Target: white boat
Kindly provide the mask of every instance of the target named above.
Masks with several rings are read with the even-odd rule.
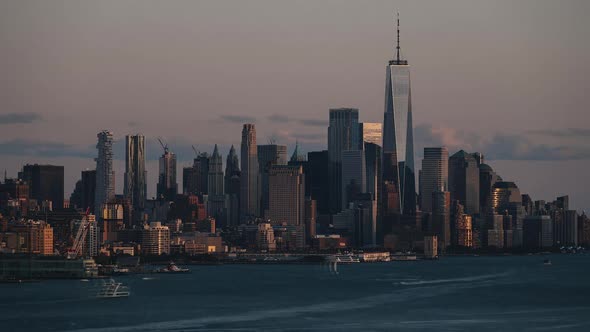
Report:
[[[328,261],[332,262],[341,263],[360,263],[360,259],[358,257],[348,254],[336,254],[338,255],[333,255],[328,257]]]
[[[103,280],[103,284],[100,290],[97,295],[97,298],[115,298],[128,297],[130,294],[128,287],[121,285],[123,284],[112,279],[110,279],[107,281]]]

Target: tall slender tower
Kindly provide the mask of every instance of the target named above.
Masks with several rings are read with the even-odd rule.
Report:
[[[259,170],[257,153],[256,134],[255,124],[244,124],[242,132],[241,153],[241,174],[240,185],[241,189],[240,194],[240,212],[243,217],[253,216],[256,217],[260,216],[259,209],[260,204],[259,185]]]
[[[143,211],[147,190],[147,173],[145,169],[145,137],[142,135],[136,134],[138,135],[127,135],[125,140],[126,144],[126,168],[124,180],[124,196],[131,201],[134,213],[134,219],[136,219]]]
[[[440,191],[444,192],[448,191],[448,151],[446,147],[424,147],[424,157],[422,161],[422,171],[420,192],[421,198],[421,210],[425,212],[433,212],[433,193]]]
[[[413,136],[410,75],[410,67],[406,60],[401,59],[399,37],[399,15],[398,13],[397,26],[396,58],[389,61],[386,71],[385,106],[383,129],[383,204],[384,213],[398,213],[409,215],[416,213],[416,199]]]
[[[219,196],[224,194],[224,178],[222,162],[222,158],[218,150],[217,144],[216,144],[212,155],[209,160],[208,179],[208,194],[212,196]]]
[[[226,204],[227,216],[226,220],[229,225],[236,225],[239,223],[240,197],[240,175],[241,177],[239,161],[234,146],[232,145],[226,160],[226,163],[224,184],[226,197]]]
[[[170,201],[175,199],[177,193],[176,170],[177,165],[176,160],[176,155],[170,151],[166,146],[164,149],[164,153],[159,159],[159,181],[157,185],[157,192],[158,198],[163,198]]]
[[[113,142],[113,133],[105,130],[97,134],[98,141],[97,145],[98,155],[96,159],[96,181],[95,204],[95,211],[101,211],[103,204],[107,203],[115,198],[115,174],[113,168],[113,154],[112,150]],[[102,213],[97,213],[98,218],[101,218]]]

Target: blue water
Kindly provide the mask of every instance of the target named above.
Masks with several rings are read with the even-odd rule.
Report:
[[[302,330],[319,331],[331,330],[440,331],[543,331],[547,330],[574,331],[590,331],[590,255],[552,255],[552,266],[543,266],[543,256],[475,257],[450,257],[434,261],[339,265],[337,274],[323,265],[245,265],[191,266],[193,273],[172,275],[142,275],[115,278],[128,285],[132,294],[128,299],[96,299],[90,297],[98,281],[59,280],[22,284],[0,284],[0,331],[201,331],[205,330],[224,331],[298,331]]]

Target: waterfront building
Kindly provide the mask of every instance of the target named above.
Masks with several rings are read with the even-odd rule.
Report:
[[[117,241],[117,232],[124,229],[124,209],[123,204],[113,202],[104,204],[102,208],[100,221],[100,230],[102,234],[101,238],[101,242],[113,242]]]
[[[141,247],[143,255],[155,255],[170,254],[170,229],[166,226],[162,226],[160,222],[150,222],[149,225],[145,225],[142,231],[141,242]]]
[[[241,166],[240,189],[240,211],[241,217],[245,219],[249,217],[256,217],[260,216],[260,193],[259,189],[260,185],[259,174],[256,139],[256,130],[254,124],[244,124],[242,132],[241,151]]]
[[[63,209],[64,205],[64,166],[28,164],[23,167],[19,177],[28,184],[29,192],[29,198],[35,200],[40,204],[45,201],[51,201],[53,209]]]
[[[476,159],[472,155],[462,150],[449,157],[448,168],[448,182],[452,200],[458,200],[465,208],[465,212],[468,214],[475,214],[479,213],[479,194],[480,190],[479,185],[479,170]]]
[[[420,184],[421,210],[424,212],[431,212],[433,209],[432,204],[433,206],[432,198],[435,191],[448,191],[448,151],[446,147],[424,147],[424,157],[422,161],[421,177]]]
[[[342,174],[342,156],[344,151],[351,150],[360,150],[359,143],[359,139],[360,135],[359,130],[358,109],[350,108],[339,108],[335,109],[330,109],[329,114],[328,141],[328,156],[329,158],[328,169],[330,181],[329,189],[330,193],[330,212],[336,213],[342,210],[346,206],[343,206],[343,191],[344,193]]]
[[[452,239],[452,243],[454,246],[465,247],[474,247],[473,236],[473,221],[472,216],[464,213],[464,208],[458,201],[454,201],[453,203],[451,215],[452,222],[451,223],[451,227],[453,234]]]
[[[503,215],[491,214],[486,217],[487,225],[487,232],[485,233],[486,237],[486,243],[488,247],[495,247],[500,249],[504,247],[504,227],[503,229],[504,220]]]
[[[424,237],[424,254],[425,258],[433,259],[434,258],[438,257],[438,240],[436,235],[430,235]]]
[[[113,136],[112,132],[104,130],[97,134],[98,141],[97,145],[98,153],[96,160],[96,182],[95,201],[94,205],[95,209],[99,209],[104,204],[111,201],[115,198],[115,173],[113,169],[113,153],[112,149],[113,145]]]
[[[533,216],[525,216],[523,223],[523,246],[529,249],[548,248],[553,246],[553,221],[549,215],[535,215]]]
[[[144,204],[147,197],[147,172],[145,166],[146,155],[145,152],[145,136],[138,134],[136,135],[128,135],[125,137],[126,157],[124,181],[124,197],[130,200],[132,205],[134,222],[141,220],[141,214],[144,208]]]
[[[260,250],[274,251],[276,248],[276,243],[274,235],[274,231],[272,225],[269,223],[259,223],[258,226],[258,230],[256,234],[256,238],[257,248]]]
[[[451,231],[450,226],[451,202],[450,193],[447,191],[441,191],[437,190],[432,193],[432,233],[437,236],[438,242],[438,247],[442,250],[451,245]]]
[[[385,214],[398,213],[409,215],[416,213],[415,173],[414,160],[412,111],[411,93],[410,67],[407,60],[401,58],[399,36],[399,16],[397,22],[397,36],[396,55],[395,59],[390,60],[386,68],[385,106],[383,126],[383,209]]]

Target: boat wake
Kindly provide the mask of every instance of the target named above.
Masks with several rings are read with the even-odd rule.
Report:
[[[426,285],[441,284],[461,282],[483,281],[487,280],[494,279],[501,277],[505,277],[511,273],[505,272],[507,273],[491,274],[483,275],[471,277],[458,278],[442,279],[426,280],[410,281],[400,281],[398,284],[406,286],[421,285]]]

